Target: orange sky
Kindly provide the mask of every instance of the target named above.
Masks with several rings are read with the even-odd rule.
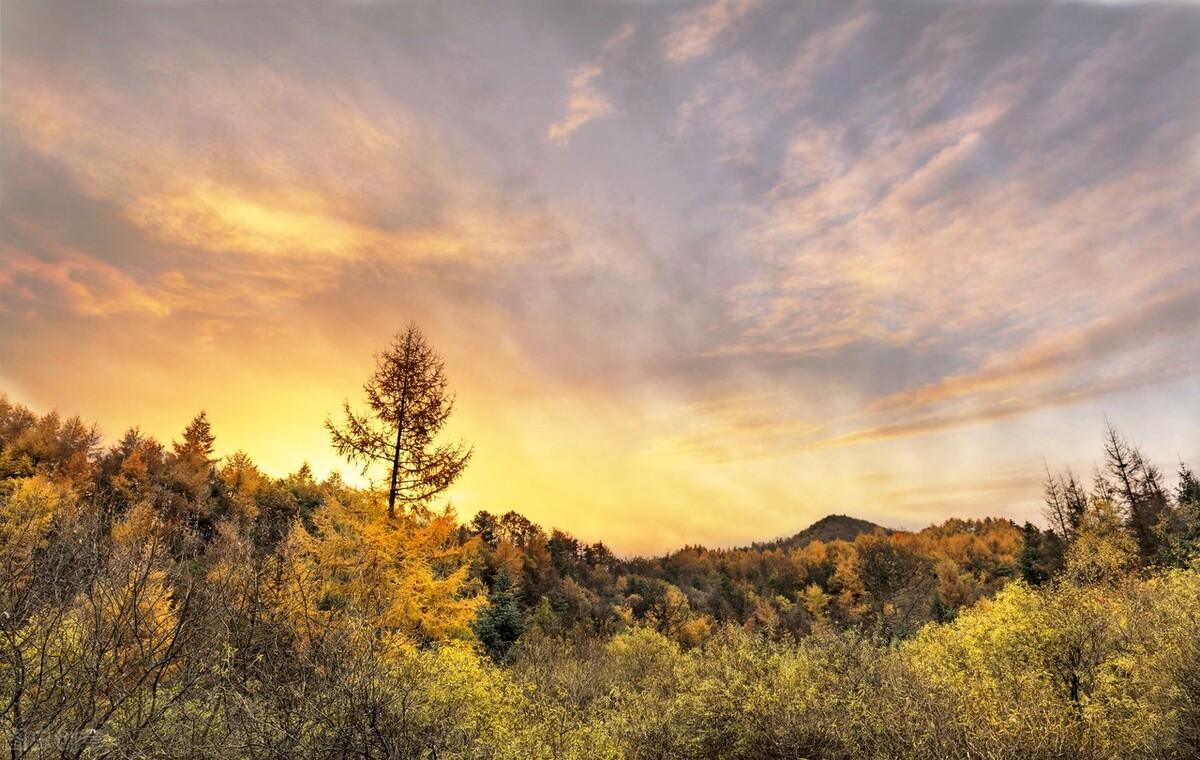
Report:
[[[42,411],[54,407],[98,421],[111,439],[133,424],[168,440],[202,407],[213,420],[221,453],[244,448],[268,471],[345,469],[330,452],[321,421],[357,391],[388,335],[415,320],[444,356],[459,408],[448,429],[476,445],[475,460],[451,497],[460,512],[513,510],[625,551],[659,551],[685,543],[733,544],[791,533],[831,511],[913,528],[953,515],[1036,516],[1043,466],[1092,467],[1105,414],[1169,470],[1179,456],[1197,458],[1200,411],[1200,50],[1200,10],[1151,4],[1055,6],[717,3],[671,6],[617,3],[571,9],[552,3],[458,5],[56,2],[5,2],[0,50],[0,390]]]

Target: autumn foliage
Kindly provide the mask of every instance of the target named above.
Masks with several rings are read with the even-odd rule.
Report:
[[[244,452],[218,458],[208,418],[200,414],[170,446],[132,430],[107,448],[93,426],[0,401],[0,730],[12,757],[790,758],[1188,758],[1200,753],[1200,490],[1186,466],[1172,484],[1113,429],[1107,435],[1104,464],[1087,488],[1071,473],[1048,476],[1046,528],[999,519],[953,520],[915,532],[891,531],[839,517],[793,539],[737,549],[687,547],[657,558],[627,558],[511,513],[479,513],[466,522],[432,504],[403,500],[389,517],[387,492],[353,488],[334,476],[318,482],[306,466],[281,479],[261,472]]]

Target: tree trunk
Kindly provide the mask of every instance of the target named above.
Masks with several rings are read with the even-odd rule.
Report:
[[[398,492],[398,476],[402,438],[405,422],[408,385],[408,366],[411,356],[411,333],[406,338],[404,359],[406,370],[401,392],[400,408],[398,416],[396,441],[393,457],[387,514],[389,519],[395,519],[395,503]]]
[[[392,466],[390,485],[387,514],[389,519],[395,518],[395,501],[397,496],[398,474],[402,433],[403,431],[403,400],[402,402],[402,409],[399,421],[397,425],[397,435]]]

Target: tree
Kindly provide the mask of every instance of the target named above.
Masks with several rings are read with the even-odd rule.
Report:
[[[488,599],[488,605],[482,608],[472,626],[477,637],[490,656],[497,662],[504,662],[524,629],[524,621],[512,590],[512,581],[507,572],[501,572],[497,577]]]
[[[1123,526],[1116,506],[1106,499],[1096,499],[1065,555],[1065,576],[1070,582],[1080,585],[1116,583],[1125,577],[1136,567],[1138,558],[1138,543]]]
[[[86,426],[78,416],[63,420],[55,410],[40,417],[21,406],[14,405],[0,397],[0,478],[25,477],[38,473],[68,479],[80,491],[85,490],[100,439],[100,433],[96,425]]]
[[[1160,543],[1160,558],[1164,564],[1185,567],[1196,557],[1200,555],[1200,482],[1187,464],[1180,462],[1174,507],[1165,511],[1157,526]]]
[[[153,491],[162,484],[166,460],[165,448],[155,439],[142,435],[138,429],[130,428],[117,444],[101,459],[98,480],[106,498],[106,509],[116,515],[122,514],[142,499],[150,497]]]
[[[891,631],[903,631],[907,626],[911,615],[925,602],[936,583],[929,558],[922,556],[908,546],[899,544],[881,532],[858,535],[854,544],[858,557],[858,575],[868,599],[873,619],[881,624],[886,624]]]
[[[390,463],[390,482],[387,511],[389,518],[394,518],[396,501],[411,505],[420,505],[446,490],[461,473],[473,451],[463,443],[435,445],[434,441],[454,408],[454,398],[447,393],[443,362],[414,324],[402,333],[397,333],[388,348],[376,356],[376,370],[364,385],[368,410],[361,414],[352,411],[348,401],[343,404],[345,422],[340,427],[327,417],[326,423],[335,450],[349,461],[362,464],[364,475],[373,465]]]
[[[1106,422],[1104,445],[1106,468],[1115,481],[1115,489],[1123,500],[1131,520],[1135,518],[1133,512],[1136,508],[1138,500],[1134,469],[1134,455],[1129,444],[1120,434],[1112,424]]]
[[[1188,465],[1182,462],[1179,467],[1179,481],[1177,486],[1176,495],[1177,505],[1200,505],[1200,481]]]
[[[1044,484],[1044,499],[1045,505],[1043,513],[1049,522],[1051,528],[1061,540],[1069,542],[1082,522],[1088,507],[1088,496],[1084,487],[1070,469],[1056,477],[1051,474],[1047,468]]]
[[[471,544],[461,545],[454,541],[456,522],[452,511],[423,518],[407,513],[394,520],[381,519],[373,494],[352,494],[348,504],[332,497],[313,515],[314,529],[311,533],[299,522],[294,523],[281,551],[284,576],[290,580],[284,610],[304,639],[312,639],[311,631],[327,632],[331,621],[352,626],[363,624],[380,634],[398,634],[406,641],[419,644],[469,638],[477,609],[485,601],[469,582],[469,554],[474,548]]]
[[[173,443],[170,459],[170,471],[175,495],[173,499],[172,512],[185,518],[191,526],[201,529],[206,536],[212,532],[212,499],[214,492],[216,458],[213,456],[215,437],[205,411],[201,410],[184,429],[182,439]]]
[[[1022,533],[1022,547],[1016,559],[1018,569],[1023,579],[1032,586],[1036,587],[1045,584],[1061,569],[1063,562],[1063,540],[1054,529],[1041,530],[1031,523],[1025,522]]]
[[[193,464],[199,469],[206,469],[216,463],[213,457],[215,438],[205,411],[201,410],[189,423],[185,429],[181,441],[173,443],[173,450],[175,459]]]
[[[1147,560],[1155,559],[1159,548],[1155,527],[1167,504],[1160,473],[1146,458],[1137,446],[1129,442],[1109,423],[1106,427],[1104,446],[1106,469],[1114,481],[1112,488],[1124,507],[1128,525],[1135,537],[1142,557]]]

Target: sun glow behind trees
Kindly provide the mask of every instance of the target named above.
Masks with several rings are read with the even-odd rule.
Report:
[[[9,0],[3,3],[0,234],[0,390],[41,411],[58,408],[100,423],[110,443],[130,424],[167,441],[203,406],[220,431],[218,456],[242,448],[275,477],[308,460],[320,477],[346,464],[326,446],[321,422],[372,370],[370,358],[397,325],[416,318],[444,356],[461,402],[452,427],[477,446],[474,461],[450,493],[462,514],[512,508],[628,553],[662,552],[687,542],[729,546],[784,534],[835,510],[910,529],[953,516],[1035,517],[1040,460],[1085,470],[1105,413],[1163,463],[1200,456],[1188,421],[1199,416],[1198,349],[1196,82],[1200,9],[1185,3],[936,3],[872,0],[856,3],[689,2],[573,4],[523,24],[514,4],[167,2]],[[648,507],[656,511],[656,531],[631,527]]]
[[[561,758],[972,757],[1184,758],[1200,750],[1200,489],[1184,464],[1174,491],[1142,451],[1109,426],[1105,442],[1106,467],[1088,490],[1070,473],[1046,476],[1047,529],[1001,519],[953,520],[915,532],[893,531],[835,515],[792,538],[729,551],[687,547],[662,557],[619,559],[605,546],[544,529],[516,513],[479,513],[466,523],[429,502],[446,479],[408,485],[448,451],[456,474],[465,462],[461,444],[427,450],[450,412],[439,362],[414,327],[397,337],[366,389],[373,409],[401,443],[391,450],[372,420],[350,414],[351,434],[329,427],[346,452],[396,464],[401,486],[385,491],[353,488],[334,475],[319,483],[307,465],[284,479],[266,476],[245,453],[215,458],[215,433],[202,412],[169,448],[133,429],[108,449],[80,419],[36,414],[0,396],[0,695],[5,738],[14,757],[105,752],[157,755]]]

